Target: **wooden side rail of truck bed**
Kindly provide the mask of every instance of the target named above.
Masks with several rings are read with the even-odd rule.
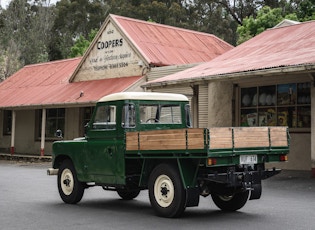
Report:
[[[218,127],[206,129],[202,128],[181,129],[159,130],[155,130],[135,132],[126,132],[126,150],[129,151],[154,150],[180,150],[205,149],[209,148],[210,150],[231,149],[229,150],[248,148],[276,148],[281,147],[288,148],[289,144],[289,136],[287,127]]]
[[[289,136],[287,127],[225,127],[221,127],[219,128],[209,128],[209,135],[210,139],[209,148],[212,149],[230,149],[253,148],[260,148],[283,147],[289,147]]]
[[[159,130],[155,130],[136,132],[126,132],[126,150],[173,150],[196,149],[203,149],[207,146],[205,135],[206,137],[205,129],[199,129],[192,128],[190,129],[181,129]]]

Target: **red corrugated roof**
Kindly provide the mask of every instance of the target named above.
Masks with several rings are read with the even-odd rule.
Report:
[[[109,94],[123,91],[142,77],[140,76],[108,79],[70,83],[69,81],[70,77],[81,59],[82,58],[76,58],[74,59],[70,59],[45,63],[30,65],[26,66],[6,80],[0,84],[0,107],[30,107],[43,105],[48,106],[56,106],[66,104],[85,104],[95,102],[104,96]],[[83,96],[79,97],[81,92],[83,92]]]
[[[86,57],[86,55],[82,58],[78,58],[38,64],[26,66],[6,80],[0,84],[0,108],[11,107],[20,107],[59,106],[65,104],[69,105],[78,103],[85,104],[96,102],[100,98],[108,94],[123,91],[142,77],[138,76],[78,82],[71,82],[72,75]],[[163,25],[155,23],[151,23],[114,15],[110,15],[107,20],[113,20],[121,30],[149,63],[159,66],[168,65],[195,63],[208,61],[234,47],[220,39],[212,35]],[[80,97],[80,91],[84,92],[84,96]]]
[[[127,36],[133,44],[139,51],[147,61],[150,64],[158,66],[178,65],[203,62],[207,62],[233,48],[231,45],[211,34],[203,33],[185,29],[154,23],[128,18],[111,14],[110,16],[113,20]]]
[[[197,66],[184,71],[180,72],[149,82],[148,85],[160,84],[164,84],[189,80],[194,81],[194,79],[210,78],[215,76],[226,75],[236,73],[260,70],[269,69],[278,67],[295,66],[310,64],[315,64],[315,21],[312,21],[304,23],[278,28],[269,29],[255,37],[209,62]]]

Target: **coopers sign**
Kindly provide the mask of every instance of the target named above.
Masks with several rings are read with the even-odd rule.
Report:
[[[123,38],[119,38],[121,39],[116,39],[103,42],[104,41],[98,41],[97,45],[97,49],[101,50],[104,49],[119,47],[123,45]]]
[[[137,54],[132,48],[128,41],[119,31],[112,23],[109,23],[87,56],[83,65],[82,65],[75,78],[75,81],[80,81],[109,78],[124,77],[133,76],[137,76],[141,75],[142,71],[142,67],[138,65],[140,58]]]

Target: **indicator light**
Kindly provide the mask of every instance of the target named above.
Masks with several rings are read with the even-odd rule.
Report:
[[[280,155],[280,161],[287,161],[288,160],[288,156],[286,155]]]
[[[217,163],[215,158],[208,158],[208,165],[215,165]]]

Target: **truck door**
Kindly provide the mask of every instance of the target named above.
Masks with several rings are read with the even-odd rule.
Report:
[[[115,177],[116,170],[118,146],[119,146],[117,133],[116,114],[116,106],[114,105],[105,104],[97,106],[93,120],[90,124],[90,128],[88,134],[86,162],[86,169],[88,173],[95,182],[111,184],[116,184],[116,175]]]

